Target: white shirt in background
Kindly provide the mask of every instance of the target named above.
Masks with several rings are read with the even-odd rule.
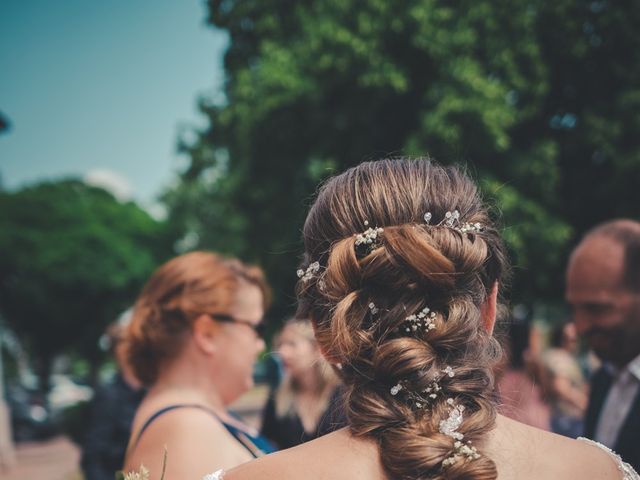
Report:
[[[620,432],[624,426],[624,422],[640,389],[640,355],[633,360],[622,370],[617,370],[611,367],[608,368],[613,377],[613,382],[610,388],[602,409],[595,432],[595,440],[605,445],[610,448],[614,448],[615,444]],[[640,411],[636,413],[640,416]]]

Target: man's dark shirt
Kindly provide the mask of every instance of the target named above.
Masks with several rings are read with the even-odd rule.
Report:
[[[98,389],[91,405],[90,419],[83,444],[81,464],[86,480],[114,480],[116,471],[122,468],[126,449],[130,433],[131,424],[137,408],[145,393],[142,389],[135,390],[127,384],[118,372],[111,382]]]

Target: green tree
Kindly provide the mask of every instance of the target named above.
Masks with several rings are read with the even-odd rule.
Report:
[[[65,180],[31,186],[16,192],[0,192],[0,310],[12,328],[25,342],[33,358],[43,391],[47,391],[51,362],[56,355],[63,352],[74,352],[89,360],[94,370],[102,356],[96,344],[105,327],[134,300],[143,282],[158,262],[170,252],[165,225],[155,220],[132,202],[120,203],[108,192],[75,180]]]
[[[420,155],[428,152],[442,163],[466,162],[504,216],[505,235],[515,260],[514,294],[517,301],[559,300],[565,256],[572,240],[592,224],[615,215],[640,216],[640,202],[635,188],[640,179],[640,141],[638,136],[640,89],[640,2],[576,1],[412,0],[406,2],[338,0],[298,3],[285,0],[209,0],[210,23],[229,32],[230,43],[225,58],[225,102],[200,102],[211,123],[194,141],[180,145],[191,159],[176,188],[165,196],[173,218],[198,244],[220,249],[260,261],[267,269],[281,299],[279,312],[289,308],[292,283],[300,229],[308,200],[319,182],[329,174],[368,159],[390,154]]]

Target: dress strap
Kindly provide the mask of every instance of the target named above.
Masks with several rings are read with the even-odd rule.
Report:
[[[174,404],[163,407],[152,414],[145,422],[136,436],[135,441],[128,447],[126,456],[136,448],[144,431],[160,416],[170,411],[182,408],[194,408],[202,410],[210,414],[216,420],[255,458],[265,454],[264,450],[271,447],[265,441],[259,442],[263,439],[253,437],[239,428],[223,421],[212,409],[197,403],[187,403],[183,404]]]
[[[194,408],[202,410],[212,415],[214,418],[222,423],[226,426],[212,410],[200,404],[192,403],[186,403],[184,404],[174,404],[163,407],[152,414],[144,423],[137,434],[134,442],[129,447],[127,450],[127,455],[134,450],[137,446],[143,433],[157,418],[170,411],[182,408]]]
[[[608,447],[600,443],[584,437],[578,437],[577,441],[578,440],[589,444],[599,448],[608,453],[615,462],[618,468],[623,475],[622,480],[640,480],[640,476],[634,469],[631,465],[623,461],[623,459],[616,453]]]

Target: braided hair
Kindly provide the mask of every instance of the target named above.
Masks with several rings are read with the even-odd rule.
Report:
[[[484,326],[482,307],[507,268],[505,249],[473,182],[457,168],[439,166],[426,159],[399,158],[364,163],[330,179],[321,189],[307,217],[303,232],[305,251],[298,282],[299,314],[314,319],[318,342],[328,359],[340,368],[339,372],[346,385],[346,410],[352,434],[373,439],[378,443],[382,465],[391,478],[412,479],[496,479],[496,464],[482,452],[482,440],[495,425],[496,412],[493,367],[501,355],[500,346]],[[450,417],[454,401],[465,413],[453,436],[441,427]],[[461,222],[478,226],[467,230],[446,222],[454,208]],[[464,448],[473,448],[473,455],[464,455],[460,438],[464,437]],[[429,328],[425,328],[425,313],[429,312]]]

